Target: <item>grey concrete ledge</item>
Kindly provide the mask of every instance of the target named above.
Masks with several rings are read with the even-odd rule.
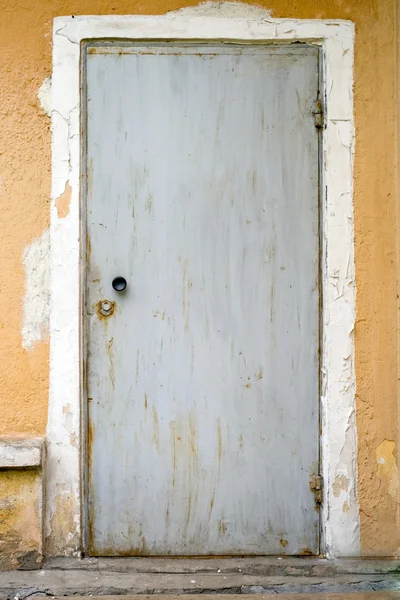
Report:
[[[99,571],[112,573],[147,574],[213,574],[217,575],[232,574],[260,576],[325,577],[341,575],[398,575],[400,580],[400,559],[337,559],[331,560],[313,557],[256,557],[234,558],[144,558],[138,557],[134,558],[124,557],[107,558],[86,557],[82,559],[69,557],[48,558],[43,567],[47,570]]]
[[[314,600],[400,600],[400,592],[382,591],[378,592],[352,592],[351,596],[346,593],[337,593],[333,596],[329,593],[320,593],[318,592],[313,595]],[[204,600],[236,600],[243,599],[240,594],[217,594],[204,594],[200,597]],[[279,594],[279,600],[310,600],[310,594]],[[170,600],[182,600],[180,595],[151,595],[152,600],[166,600],[167,597]],[[116,596],[91,596],[91,600],[115,600]],[[128,595],[124,596],[124,600],[143,600],[143,595]],[[246,596],[246,600],[262,600],[266,595],[249,595]],[[82,600],[83,596],[65,596],[62,600]],[[186,594],[184,600],[199,600],[198,595]]]
[[[42,467],[44,456],[44,437],[26,438],[13,438],[0,436],[0,469],[38,469]]]
[[[287,594],[344,593],[398,591],[400,586],[399,578],[391,576],[362,575],[327,577],[264,577],[244,575],[240,573],[225,574],[221,573],[188,575],[150,573],[113,573],[100,571],[52,570],[38,571],[17,571],[0,573],[0,598],[6,598],[10,600],[20,600],[34,596],[69,596],[151,594],[181,595],[192,594],[231,594],[250,595]]]

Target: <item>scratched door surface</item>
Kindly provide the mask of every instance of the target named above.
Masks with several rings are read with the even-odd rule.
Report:
[[[312,116],[318,93],[318,51],[308,46],[163,45],[102,45],[87,48],[85,81],[86,130],[87,316],[88,458],[88,529],[90,554],[108,555],[308,554],[318,552],[318,514],[309,484],[310,476],[318,472],[319,225],[318,206],[318,133]],[[128,280],[125,292],[114,291],[111,280],[120,275]]]

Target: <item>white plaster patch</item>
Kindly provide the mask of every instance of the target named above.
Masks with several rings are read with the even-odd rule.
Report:
[[[40,467],[42,464],[42,458],[44,442],[44,438],[38,438],[18,439],[14,440],[5,438],[0,438],[0,469],[6,469],[27,468]]]
[[[271,12],[263,7],[255,5],[251,5],[241,2],[205,1],[196,6],[183,8],[167,13],[168,15],[179,14],[183,14],[186,16],[196,16],[215,17],[257,19],[267,18],[271,16]]]
[[[42,109],[47,116],[51,118],[51,77],[45,78],[38,91],[37,95]]]
[[[36,343],[47,337],[49,329],[50,296],[49,281],[50,253],[50,240],[49,231],[47,228],[40,237],[32,241],[25,249],[23,255],[23,261],[25,272],[25,292],[23,310],[22,345],[26,350],[32,350]]]

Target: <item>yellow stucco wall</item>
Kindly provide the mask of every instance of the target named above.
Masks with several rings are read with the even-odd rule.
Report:
[[[42,480],[39,470],[8,470],[0,472],[0,570],[6,570],[18,568],[31,569],[40,566],[42,557]]]
[[[259,0],[259,4],[272,11],[273,17],[351,19],[356,25],[355,84],[356,145],[355,168],[355,237],[357,292],[356,357],[359,488],[362,550],[364,555],[395,555],[399,546],[398,505],[398,350],[397,311],[396,142],[396,0]],[[48,394],[48,341],[45,329],[41,332],[42,338],[30,350],[22,346],[23,306],[25,283],[23,260],[25,248],[48,228],[51,166],[49,119],[40,107],[37,95],[43,80],[51,75],[51,42],[52,20],[55,16],[74,14],[157,14],[197,3],[175,0],[0,0],[0,202],[2,208],[0,222],[0,292],[1,296],[0,335],[0,434],[43,434],[46,426]],[[9,490],[11,495],[21,485],[16,474]]]

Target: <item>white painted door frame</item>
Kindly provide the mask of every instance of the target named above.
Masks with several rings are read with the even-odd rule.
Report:
[[[195,16],[188,9],[160,16],[121,16],[61,17],[54,20],[53,45],[52,110],[51,288],[50,341],[50,392],[47,437],[47,459],[45,533],[48,554],[78,554],[83,547],[84,511],[83,474],[85,438],[82,425],[84,421],[83,366],[85,352],[82,341],[82,304],[84,245],[81,241],[82,208],[81,119],[81,49],[83,41],[100,39],[159,40],[184,40],[225,41],[243,43],[290,43],[302,41],[320,46],[322,51],[325,122],[322,137],[322,198],[321,202],[322,266],[322,310],[321,407],[322,423],[321,462],[324,481],[324,499],[322,511],[322,551],[329,556],[359,556],[359,516],[357,486],[357,443],[355,415],[354,332],[355,306],[353,196],[353,159],[354,147],[353,80],[354,28],[351,22],[341,21],[271,19],[267,12],[241,5],[242,17],[232,10],[232,16],[202,16],[198,9]],[[71,194],[68,216],[58,215],[57,200],[64,193]],[[347,485],[334,486],[335,479]]]

